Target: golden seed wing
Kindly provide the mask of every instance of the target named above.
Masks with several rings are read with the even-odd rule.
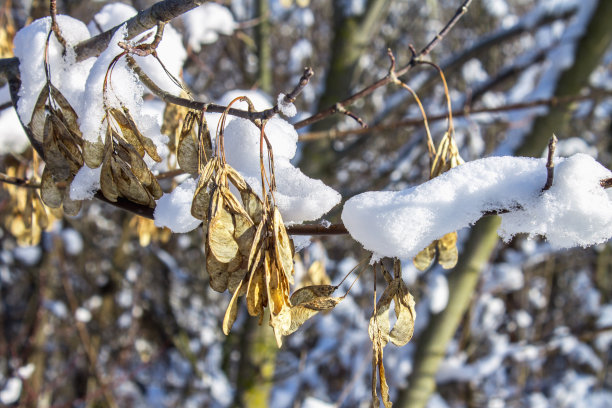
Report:
[[[435,256],[436,240],[429,245],[429,246],[425,248],[421,251],[413,258],[413,262],[416,268],[422,271],[426,270],[431,264]]]
[[[208,242],[211,252],[219,262],[228,263],[235,257],[238,251],[238,244],[234,238],[234,226],[232,216],[222,204],[216,213],[213,217],[208,227]]]
[[[41,178],[41,198],[44,203],[49,207],[54,208],[59,208],[62,203],[62,193],[57,186],[54,181],[51,173],[47,166],[45,166]],[[66,191],[66,194],[69,194],[69,191]]]

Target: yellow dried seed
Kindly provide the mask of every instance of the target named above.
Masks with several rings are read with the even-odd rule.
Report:
[[[291,241],[286,231],[280,212],[277,207],[275,208],[273,222],[276,257],[276,259],[285,276],[292,285],[294,283],[293,274],[294,274],[293,251]]]
[[[189,111],[185,117],[176,150],[177,161],[181,169],[188,173],[197,174],[199,169],[199,162],[198,147],[196,143],[195,122],[198,118],[198,112],[194,111]]]
[[[431,264],[435,256],[436,240],[427,247],[420,252],[413,258],[413,262],[416,268],[422,271],[426,270]]]
[[[95,142],[91,142],[87,140],[83,140],[83,148],[82,153],[84,162],[88,167],[92,168],[96,168],[100,166],[102,162],[104,155],[104,145],[99,141]]]
[[[212,218],[208,228],[208,242],[212,253],[219,262],[228,263],[235,257],[238,251],[238,245],[234,237],[234,229],[233,220],[231,214],[226,210],[224,206],[221,206]]]
[[[28,125],[34,137],[38,142],[43,143],[44,137],[44,132],[45,124],[47,117],[45,106],[49,95],[49,90],[47,86],[43,86],[35,104],[30,122]]]
[[[209,281],[210,287],[214,290],[219,292],[223,292],[227,290],[228,284],[228,275],[227,270],[228,264],[220,262],[212,255],[209,248],[206,248],[206,268],[209,275]]]
[[[58,188],[54,181],[51,173],[47,166],[45,166],[41,178],[41,198],[46,206],[53,208],[59,208],[62,203],[62,192]],[[65,193],[69,194],[69,190]]]
[[[229,304],[226,310],[223,321],[223,331],[225,335],[228,335],[236,319],[238,311],[238,299],[240,295],[241,289],[244,284],[244,281],[241,281],[238,287],[234,292]]]

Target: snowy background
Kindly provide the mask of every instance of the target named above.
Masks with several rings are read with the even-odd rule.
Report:
[[[255,28],[259,20],[253,0],[233,0],[225,5],[209,3],[170,22],[158,51],[168,70],[185,81],[197,100],[226,103],[246,92],[262,110],[294,87],[307,64],[316,74],[296,102],[297,116],[288,108],[269,125],[277,164],[278,202],[286,221],[345,222],[358,242],[346,236],[297,238],[296,285],[328,279],[335,285],[367,255],[362,246],[383,255],[401,256],[403,278],[418,302],[415,336],[407,346],[385,348],[385,365],[393,402],[406,387],[413,368],[413,353],[431,317],[445,309],[449,297],[448,272],[436,266],[422,273],[408,259],[440,234],[459,229],[459,258],[469,228],[481,211],[520,204],[526,213],[507,214],[499,231],[506,241],[498,243],[483,271],[467,312],[446,352],[429,406],[612,407],[612,263],[610,191],[590,195],[589,186],[610,175],[612,148],[610,139],[612,50],[607,51],[582,92],[595,95],[574,103],[571,120],[556,130],[559,141],[557,165],[557,183],[540,201],[531,199],[545,181],[544,160],[489,158],[485,165],[475,161],[484,157],[512,155],[547,106],[455,117],[456,138],[462,158],[474,163],[411,191],[407,189],[426,182],[429,174],[424,130],[420,124],[360,134],[344,134],[326,142],[335,159],[325,170],[311,175],[308,137],[322,128],[303,128],[296,133],[290,125],[317,112],[331,55],[334,3],[321,0],[271,2],[273,85],[267,94],[258,90]],[[109,402],[98,383],[103,381],[118,407],[226,407],[243,404],[253,392],[269,393],[269,406],[314,408],[370,406],[371,344],[366,328],[372,311],[373,274],[366,270],[343,302],[330,313],[314,316],[277,351],[269,326],[259,327],[242,306],[231,336],[222,335],[221,324],[230,296],[211,291],[204,268],[202,229],[187,213],[195,180],[185,176],[161,183],[166,194],[158,203],[155,223],[92,200],[85,203],[78,217],[60,217],[27,244],[22,212],[25,196],[16,187],[0,186],[0,405],[82,406]],[[455,110],[494,108],[553,97],[561,71],[573,65],[577,41],[586,28],[597,2],[593,0],[475,0],[459,24],[430,56],[445,69]],[[419,50],[442,28],[461,2],[456,0],[393,1],[357,64],[352,85],[340,99],[388,74],[387,47],[393,50],[400,66],[410,59],[410,43]],[[51,54],[53,82],[70,100],[81,119],[81,130],[94,137],[99,131],[101,100],[96,95],[109,62],[118,51],[111,47],[98,59],[73,64],[56,48]],[[58,1],[60,12],[73,16],[60,19],[69,41],[76,43],[124,21],[152,2],[107,5],[105,1],[88,2]],[[21,58],[24,89],[17,111],[27,119],[44,80],[41,49],[48,22],[42,20],[22,32],[15,41],[15,54]],[[124,64],[115,68],[117,98],[131,101],[130,110],[163,152],[168,137],[162,134],[163,103],[137,84]],[[0,172],[22,178],[33,178],[32,153],[13,107],[0,111]],[[371,126],[421,117],[410,94],[388,85],[350,107]],[[251,153],[260,151],[255,127],[233,118],[227,126],[228,159],[259,192],[258,167]],[[401,78],[420,94],[429,116],[446,114],[445,94],[435,71],[420,67]],[[44,17],[48,10],[17,1],[2,4],[2,37],[23,26],[27,16]],[[138,62],[160,86],[172,93],[180,92],[151,59]],[[351,0],[334,5],[347,17],[364,14],[367,1]],[[90,198],[96,177],[84,172],[78,180],[80,198]],[[429,233],[413,244],[399,220]],[[359,127],[351,118],[342,117],[327,127],[345,131]],[[431,121],[432,132],[438,141],[446,129],[446,121]],[[309,276],[308,269],[316,261],[324,264],[326,275]],[[406,205],[400,215],[384,203],[404,199]],[[174,166],[171,156],[154,169],[160,173]],[[7,85],[0,89],[0,105],[10,100]],[[220,115],[208,114],[209,126],[214,133]],[[90,355],[96,356],[96,373],[91,373]],[[458,205],[439,197],[452,193]],[[346,291],[353,280],[349,277],[340,287]],[[343,211],[339,196],[350,200]]]

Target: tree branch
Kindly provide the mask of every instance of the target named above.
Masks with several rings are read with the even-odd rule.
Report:
[[[128,38],[126,39],[131,39],[140,34],[156,26],[158,22],[167,22],[182,14],[207,2],[207,0],[165,0],[155,4],[149,8],[140,12],[135,16],[124,23],[117,26],[105,32],[80,43],[74,48],[77,55],[77,61],[82,61],[89,58],[98,56],[108,45],[114,34],[123,24],[127,24]]]
[[[294,124],[294,128],[298,129],[310,125],[338,112],[337,107],[339,106],[346,107],[358,100],[370,94],[380,87],[384,86],[393,81],[389,74],[369,86],[343,100],[312,116]],[[458,9],[455,14],[444,27],[417,55],[413,56],[408,64],[395,72],[398,77],[405,74],[416,65],[419,61],[427,56],[447,34],[467,11],[472,0],[465,0]]]

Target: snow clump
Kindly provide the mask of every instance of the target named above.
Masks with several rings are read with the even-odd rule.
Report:
[[[516,157],[493,157],[472,161],[457,167],[421,185],[397,192],[368,192],[355,196],[345,203],[342,219],[351,235],[367,249],[380,256],[406,258],[411,258],[433,241],[448,233],[471,225],[489,211],[506,210],[511,211],[503,215],[499,235],[507,240],[517,233],[545,236],[553,248],[593,245],[607,241],[612,235],[612,191],[602,188],[599,180],[612,177],[612,173],[586,154],[577,154],[568,159],[559,159],[556,166],[553,187],[542,193],[547,176],[544,159]]]

